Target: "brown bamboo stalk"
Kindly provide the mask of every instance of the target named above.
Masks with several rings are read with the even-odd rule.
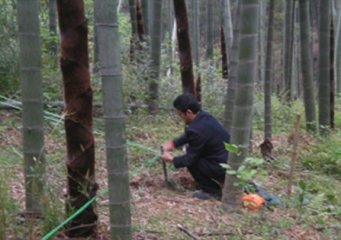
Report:
[[[299,134],[300,120],[301,116],[302,115],[298,114],[296,116],[296,126],[294,136],[293,149],[291,163],[290,167],[289,180],[287,188],[287,196],[289,200],[291,196],[291,192],[293,177],[295,169],[295,165],[297,153],[298,141]]]
[[[143,17],[142,10],[140,2],[140,0],[136,0],[136,10],[137,28],[137,32],[140,42],[143,42],[145,39],[145,29]]]
[[[189,28],[188,21],[186,4],[184,0],[173,0],[175,16],[177,27],[177,35],[179,52],[180,64],[180,68],[182,84],[183,93],[191,93],[196,96],[195,89],[195,85],[194,81],[193,68],[191,48],[189,32]]]
[[[201,76],[199,73],[196,80],[196,98],[201,105],[202,98],[201,100],[202,93],[201,95]]]
[[[331,16],[330,23],[330,125],[331,129],[334,129],[335,127],[334,119],[335,113],[335,80],[334,73],[335,62],[334,58],[335,54],[335,48],[334,50],[335,42],[334,38],[335,34],[334,27],[335,26],[333,18]]]
[[[222,77],[226,82],[228,78],[228,63],[226,43],[225,38],[223,25],[221,25],[220,35],[221,39],[221,47],[222,65]]]
[[[64,124],[66,137],[67,153],[66,165],[67,167],[68,200],[66,202],[66,210],[68,215],[72,214],[92,198],[96,195],[97,187],[95,180],[95,166],[94,141],[92,115],[93,95],[90,80],[88,49],[88,29],[83,0],[75,0],[69,1],[61,0],[57,0],[57,5],[61,43],[61,52],[60,63],[63,79],[65,110],[66,114]],[[97,216],[94,203],[74,218],[66,228],[75,230],[67,231],[68,237],[89,237],[95,235],[96,229]],[[89,225],[88,227],[76,228],[82,225]]]

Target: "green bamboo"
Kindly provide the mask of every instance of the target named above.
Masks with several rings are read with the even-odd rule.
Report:
[[[193,36],[192,40],[193,46],[193,53],[195,64],[196,67],[199,68],[200,60],[200,32],[199,15],[200,11],[199,10],[199,3],[197,0],[193,0],[192,6],[193,8],[192,20],[193,26]]]
[[[231,11],[231,7],[230,0],[223,0],[223,9],[224,17],[223,15],[224,29],[226,46],[228,51],[227,52],[228,56],[231,56],[233,39],[233,31],[232,22]],[[229,57],[228,58],[229,60]]]
[[[153,19],[153,24],[151,38],[151,81],[149,85],[149,98],[148,107],[149,113],[156,113],[158,110],[157,97],[158,99],[158,83],[160,80],[160,76],[161,46],[162,24],[162,0],[154,0],[153,3],[154,14]]]
[[[110,230],[112,240],[127,239],[132,239],[131,217],[130,208],[130,199],[128,165],[126,155],[125,117],[123,103],[122,76],[122,72],[120,58],[120,45],[117,16],[117,12],[115,11],[116,1],[108,0],[103,0],[96,3],[97,9],[96,19],[98,31],[99,47],[100,73],[102,81],[102,85],[104,112],[105,128],[106,152],[108,174],[109,194]]]
[[[320,131],[321,135],[327,135],[329,131],[328,130],[330,123],[330,36],[329,38],[330,30],[330,0],[320,1],[320,8],[319,31],[319,50],[318,73],[318,101],[319,111],[318,115],[319,117],[319,123]]]
[[[145,34],[147,35],[151,34],[149,32],[149,4],[150,0],[141,0],[142,11],[144,24]]]
[[[265,139],[272,140],[272,120],[271,115],[272,117],[271,103],[272,87],[271,87],[273,79],[272,80],[273,72],[273,42],[274,28],[275,0],[269,0],[269,16],[267,34],[266,58],[265,67],[264,93],[264,119]]]
[[[237,170],[244,162],[247,156],[251,129],[253,110],[254,86],[257,58],[257,48],[259,25],[259,0],[240,0],[240,23],[239,46],[238,57],[239,61],[237,75],[237,89],[235,95],[235,105],[234,109],[231,136],[231,143],[238,146],[240,154],[230,153],[228,162],[232,169]],[[222,200],[223,209],[233,211],[242,208],[243,185],[241,184],[236,185],[239,181],[235,175],[226,174]]]
[[[336,92],[339,96],[341,93],[341,3],[339,2],[338,1],[337,8],[337,15],[336,36],[335,40],[336,46],[335,45],[336,55],[336,82],[337,90]]]
[[[57,28],[56,17],[57,19],[56,12],[56,4],[55,0],[49,0],[49,28],[50,34],[54,35],[52,36],[57,36]],[[50,52],[55,55],[57,54],[57,41],[52,41],[50,45]]]
[[[233,39],[232,52],[230,56],[230,67],[228,83],[225,101],[224,119],[223,122],[224,127],[229,131],[231,130],[233,115],[233,111],[235,103],[234,104],[235,98],[236,85],[237,77],[238,58],[239,40],[239,22],[240,8],[240,4],[238,4],[237,9],[236,15],[235,17],[236,21],[234,24],[233,34],[234,38]]]
[[[168,11],[167,18],[168,16],[167,22],[168,20],[168,35],[169,37],[168,42],[168,46],[167,50],[169,59],[169,69],[167,72],[167,76],[169,76],[173,71],[173,67],[172,67],[174,59],[173,48],[173,42],[172,37],[173,29],[174,15],[172,9],[172,2],[170,1],[168,1],[168,6],[167,4]]]
[[[24,164],[25,186],[25,201],[26,211],[31,212],[36,212],[41,210],[40,202],[40,198],[42,194],[45,183],[45,166],[44,143],[44,129],[43,104],[42,69],[39,23],[38,4],[38,0],[17,0],[17,16],[19,31],[20,53],[21,75],[22,116],[23,120],[23,150]]]
[[[137,28],[136,11],[136,0],[129,0],[129,6],[130,18],[132,29],[132,34],[134,37],[137,33]]]
[[[207,1],[207,19],[206,24],[207,28],[206,31],[207,41],[206,55],[206,59],[211,60],[213,57],[213,53],[214,43],[213,45],[214,30],[213,25],[214,25],[213,6],[213,1],[211,0],[212,1]]]
[[[282,90],[284,90],[284,93],[286,101],[289,102],[291,101],[292,89],[292,70],[293,48],[293,24],[294,20],[293,16],[294,8],[294,4],[295,0],[286,0],[285,19],[284,45],[284,66],[282,85]]]
[[[302,67],[301,68],[303,81],[304,103],[305,109],[306,127],[307,131],[315,133],[316,131],[316,121],[315,98],[315,92],[313,80],[313,59],[311,49],[311,33],[310,29],[309,2],[308,0],[300,0],[299,3],[300,25],[300,33],[301,63]]]

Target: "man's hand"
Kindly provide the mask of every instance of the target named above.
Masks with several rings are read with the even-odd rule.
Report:
[[[174,145],[172,141],[171,141],[164,143],[162,146],[165,152],[170,151],[174,149]]]
[[[163,155],[161,157],[162,159],[168,162],[172,162],[173,160],[173,158],[169,152],[165,151]]]

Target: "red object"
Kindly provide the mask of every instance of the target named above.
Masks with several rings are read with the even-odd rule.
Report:
[[[243,207],[251,211],[257,211],[261,209],[264,204],[265,200],[260,196],[256,194],[246,194],[248,195],[244,195],[242,200],[243,202]]]

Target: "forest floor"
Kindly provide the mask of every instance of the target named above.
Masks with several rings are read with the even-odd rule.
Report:
[[[286,198],[289,168],[292,151],[291,135],[287,133],[275,134],[273,140],[275,161],[265,163],[263,167],[267,172],[267,180],[255,179],[267,191],[280,197],[285,206],[273,208],[272,212],[265,208],[259,212],[251,212],[244,210],[238,213],[229,213],[222,210],[220,201],[214,200],[204,201],[190,197],[197,186],[186,169],[176,169],[168,164],[168,176],[174,180],[176,187],[169,189],[165,186],[162,165],[157,161],[150,166],[144,165],[148,160],[157,155],[159,145],[180,133],[183,128],[181,121],[165,113],[163,116],[152,117],[143,115],[127,118],[127,138],[138,145],[128,145],[129,170],[134,173],[130,178],[131,206],[132,222],[134,239],[193,239],[178,229],[179,224],[201,239],[341,239],[340,176],[336,174],[332,175],[319,171],[308,170],[303,160],[317,154],[310,149],[318,148],[318,140],[311,135],[301,134],[299,144],[297,169],[292,190],[291,201]],[[39,239],[65,219],[65,211],[64,204],[66,192],[65,160],[65,145],[63,124],[49,125],[46,130],[49,134],[45,138],[47,160],[48,194],[43,205],[46,209],[45,218],[37,221],[18,221],[18,213],[25,210],[25,198],[21,140],[21,113],[14,111],[0,111],[0,170],[3,177],[0,181],[0,192],[9,201],[0,203],[1,212],[8,215],[7,219],[0,218],[1,223],[5,232],[5,239]],[[96,132],[96,180],[100,187],[99,192],[108,187],[103,134]],[[97,199],[99,221],[97,239],[109,239],[110,230],[107,195]],[[262,134],[254,132],[251,156],[260,157],[259,145],[262,141]],[[64,228],[58,232],[54,239],[67,239]],[[304,190],[298,181],[304,182],[308,187]],[[310,201],[306,206],[301,204],[305,198]],[[100,123],[96,123],[96,129],[103,129]]]

